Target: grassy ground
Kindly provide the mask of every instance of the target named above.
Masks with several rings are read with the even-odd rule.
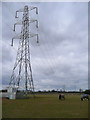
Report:
[[[3,118],[87,118],[88,116],[88,102],[87,100],[83,101],[80,101],[80,95],[66,95],[66,100],[64,101],[63,99],[62,101],[58,99],[58,95],[56,94],[49,94],[45,95],[41,94],[43,95],[36,95],[36,97],[35,98],[25,99],[21,99],[13,100],[3,99],[2,106],[3,104],[2,110],[3,110],[2,112]]]

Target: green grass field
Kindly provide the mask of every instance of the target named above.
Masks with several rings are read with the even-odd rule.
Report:
[[[87,100],[83,101],[80,100],[80,95],[66,95],[66,100],[62,100],[62,101],[58,99],[58,95],[56,94],[46,94],[48,95],[43,94],[41,95],[36,95],[36,97],[34,98],[31,97],[30,99],[17,99],[15,100],[3,99],[2,104],[2,114],[3,118],[88,118],[88,102]]]

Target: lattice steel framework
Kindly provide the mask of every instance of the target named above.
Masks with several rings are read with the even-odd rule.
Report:
[[[30,38],[36,36],[37,38],[37,44],[38,42],[38,34],[32,34],[30,30],[29,31],[30,26],[30,22],[31,23],[35,22],[36,24],[37,29],[38,27],[38,21],[33,19],[29,19],[29,14],[30,16],[29,11],[36,9],[34,10],[36,10],[36,14],[38,14],[38,8],[36,7],[32,7],[24,6],[24,8],[17,11],[16,12],[15,18],[17,19],[18,17],[18,12],[23,12],[23,15],[22,20],[14,24],[14,31],[16,31],[16,25],[22,25],[21,27],[21,31],[19,35],[16,35],[16,36],[12,38],[12,41],[11,46],[13,46],[13,40],[15,39],[19,39],[19,45],[17,53],[16,61],[12,72],[11,79],[9,85],[11,86],[15,86],[19,88],[20,88],[22,85],[27,92],[29,90],[34,92],[34,85],[33,81],[32,72],[30,61],[30,55],[29,40]]]

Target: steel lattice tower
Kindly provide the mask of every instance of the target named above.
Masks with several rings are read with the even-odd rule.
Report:
[[[9,85],[11,86],[15,86],[19,87],[23,85],[25,90],[27,91],[29,90],[33,92],[34,92],[34,85],[33,81],[32,72],[30,61],[30,55],[29,42],[29,38],[36,36],[37,38],[37,44],[38,42],[38,34],[32,34],[29,30],[30,23],[35,22],[36,24],[37,29],[38,27],[38,21],[33,19],[29,19],[29,11],[33,10],[34,9],[36,10],[36,14],[38,14],[38,10],[37,7],[32,7],[24,6],[24,8],[17,11],[16,12],[15,18],[17,19],[18,17],[18,12],[23,12],[23,15],[22,20],[14,24],[14,32],[16,29],[16,25],[22,25],[20,34],[12,38],[12,41],[11,46],[13,46],[13,40],[15,39],[19,39],[19,46],[18,48],[16,60],[13,70],[11,77],[11,79]]]

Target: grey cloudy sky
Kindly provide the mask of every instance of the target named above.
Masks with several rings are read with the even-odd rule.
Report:
[[[4,86],[8,85],[12,71],[12,69],[14,65],[16,57],[16,53],[19,40],[14,40],[14,45],[13,49],[10,45],[12,37],[16,35],[15,34],[12,29],[13,29],[13,25],[16,21],[14,15],[15,17],[15,11],[19,9],[24,7],[24,5],[35,6],[37,6],[39,10],[39,14],[38,16],[33,14],[33,12],[31,13],[31,17],[34,18],[38,19],[39,23],[39,29],[36,31],[33,26],[31,31],[37,32],[39,35],[39,45],[36,44],[35,38],[31,39],[30,38],[31,61],[33,76],[36,91],[37,90],[62,89],[64,85],[66,90],[78,90],[79,88],[86,89],[88,88],[88,3],[86,2],[56,2],[30,3],[14,3],[16,2],[8,3],[4,3],[6,2],[2,3],[2,54],[3,52],[2,59],[2,73],[2,82],[3,86]],[[20,33],[20,29],[17,29],[16,33]]]

